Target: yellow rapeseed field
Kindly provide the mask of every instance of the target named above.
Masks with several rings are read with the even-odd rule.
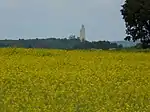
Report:
[[[96,50],[94,51],[78,50],[66,51],[68,50],[28,49],[4,48],[0,50],[0,112],[150,112],[150,53],[135,52],[115,51],[100,51]]]

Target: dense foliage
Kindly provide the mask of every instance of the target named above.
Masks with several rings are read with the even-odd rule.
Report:
[[[143,49],[144,48],[148,48],[150,43],[150,0],[125,0],[125,2],[123,6],[122,5],[121,13],[123,17],[123,18],[125,21],[126,26],[126,30],[127,38],[126,36],[125,40],[130,40],[132,39],[133,41],[140,40],[142,44]]]
[[[0,112],[150,112],[150,62],[150,53],[140,53],[115,51],[81,50],[58,50],[26,49],[12,49],[0,49]]]
[[[30,48],[45,48],[62,49],[89,49],[93,48],[97,49],[101,49],[118,48],[122,48],[122,45],[118,45],[115,43],[111,43],[108,41],[99,41],[91,42],[87,41],[83,42],[80,42],[80,40],[76,38],[72,38],[66,39],[67,38],[62,39],[50,38],[46,39],[34,39],[26,40],[22,39],[16,40],[1,40],[0,43],[0,47],[13,47]]]

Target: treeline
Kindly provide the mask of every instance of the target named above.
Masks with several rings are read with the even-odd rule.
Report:
[[[66,39],[68,38],[59,39],[61,38],[55,39],[57,38],[40,39],[36,38],[38,39],[30,39],[26,40],[22,39],[16,40],[0,40],[0,47],[11,47],[28,48],[43,48],[60,49],[93,49],[91,48],[96,49],[103,49],[118,48],[122,48],[122,45],[117,45],[116,43],[112,43],[108,41],[101,41],[89,42],[90,41],[79,42],[81,41],[77,38],[72,38]]]

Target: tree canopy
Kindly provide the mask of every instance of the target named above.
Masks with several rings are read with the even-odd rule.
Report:
[[[38,39],[30,39],[24,40],[26,39],[12,40],[0,40],[0,48],[3,47],[11,47],[28,48],[43,48],[60,49],[106,49],[115,48],[119,49],[123,47],[122,45],[118,45],[117,43],[112,43],[108,41],[100,41],[90,42],[88,41],[80,42],[79,38],[75,38],[75,37],[76,36],[73,35],[69,36],[69,39],[65,38],[59,39],[61,38],[54,38],[40,39],[36,38]]]
[[[126,0],[124,4],[122,6],[121,13],[125,22],[126,27],[126,31],[127,37],[126,35],[125,40],[129,40],[127,41],[133,40],[135,42],[136,40],[140,40],[142,44],[142,47],[145,48],[150,47],[149,45],[150,43],[150,0]]]

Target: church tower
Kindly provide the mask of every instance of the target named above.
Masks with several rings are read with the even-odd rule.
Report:
[[[80,40],[81,42],[85,41],[85,28],[83,24],[80,30]]]

